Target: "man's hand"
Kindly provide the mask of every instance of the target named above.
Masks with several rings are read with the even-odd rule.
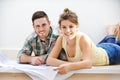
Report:
[[[38,57],[32,57],[31,62],[32,65],[37,66],[42,64],[46,61],[41,57],[40,56]]]

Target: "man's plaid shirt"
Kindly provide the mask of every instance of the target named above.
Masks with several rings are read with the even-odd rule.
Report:
[[[29,36],[28,37],[25,42],[23,48],[19,51],[18,56],[18,60],[20,58],[22,54],[25,54],[31,56],[33,51],[34,53],[34,55],[37,56],[42,56],[45,60],[48,54],[49,54],[53,47],[58,36],[58,35],[53,34],[52,28],[50,26],[50,30],[48,35],[45,41],[40,40],[40,39],[36,33],[34,32]]]

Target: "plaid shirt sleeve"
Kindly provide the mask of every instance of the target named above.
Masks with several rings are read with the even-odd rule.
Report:
[[[22,55],[25,54],[30,56],[32,53],[33,49],[31,44],[32,44],[31,40],[33,39],[31,38],[27,38],[22,49],[18,52],[17,59],[19,60]]]
[[[44,56],[45,61],[53,48],[57,39],[58,35],[52,34],[51,39],[50,46],[47,52],[48,53],[44,55]]]
[[[51,41],[49,50],[48,50],[47,54],[51,54],[50,53],[54,46],[56,41],[57,37],[55,38]]]

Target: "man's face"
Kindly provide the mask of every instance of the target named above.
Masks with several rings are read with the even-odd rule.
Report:
[[[35,31],[38,36],[39,34],[39,36],[41,40],[45,40],[48,35],[50,27],[50,20],[49,22],[46,18],[42,17],[44,18],[39,18],[35,20],[34,19],[33,26]]]

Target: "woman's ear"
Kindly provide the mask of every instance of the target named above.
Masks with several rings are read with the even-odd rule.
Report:
[[[76,31],[78,32],[79,28],[79,23],[76,27]]]
[[[77,31],[79,28],[79,23],[77,26]]]
[[[58,27],[61,31],[61,27],[59,26]]]
[[[60,35],[61,33],[61,28],[62,27],[58,26],[59,30]]]

